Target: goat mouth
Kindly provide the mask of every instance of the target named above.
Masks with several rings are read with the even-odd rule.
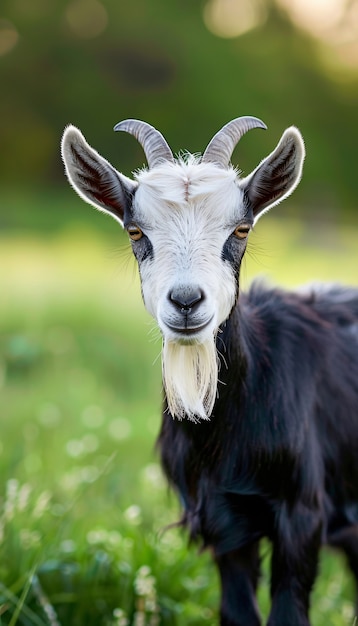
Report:
[[[197,326],[190,326],[186,325],[182,326],[170,324],[166,323],[166,326],[173,332],[183,337],[191,337],[196,335],[209,326],[212,321],[213,315],[211,318],[202,324]]]

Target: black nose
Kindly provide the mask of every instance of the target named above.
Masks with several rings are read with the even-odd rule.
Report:
[[[191,287],[189,288],[177,288],[172,290],[169,295],[169,298],[174,305],[179,309],[181,313],[186,314],[190,313],[194,307],[198,305],[204,298],[204,293],[200,288],[194,287],[196,288]]]

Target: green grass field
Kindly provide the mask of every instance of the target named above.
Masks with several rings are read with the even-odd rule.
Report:
[[[1,393],[0,492],[0,624],[35,626],[193,626],[217,624],[218,580],[208,554],[199,554],[195,546],[188,548],[186,534],[177,529],[163,530],[181,517],[176,497],[167,491],[153,446],[160,423],[161,390],[160,367],[160,336],[142,307],[136,270],[125,239],[112,222],[97,234],[92,223],[85,228],[77,225],[40,231],[14,229],[4,232],[0,242],[0,389]],[[256,274],[266,274],[270,280],[289,287],[316,279],[358,284],[357,229],[280,220],[272,214],[262,220],[253,234],[242,274],[244,287]],[[313,599],[312,620],[314,626],[353,626],[353,584],[341,556],[324,552]],[[268,613],[269,547],[263,546],[264,567],[260,603],[264,616]]]

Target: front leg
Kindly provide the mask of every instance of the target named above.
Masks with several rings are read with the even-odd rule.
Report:
[[[222,591],[220,613],[220,622],[221,626],[260,626],[260,619],[255,594],[259,575],[260,563],[258,549],[258,543],[216,557],[216,561],[220,574]]]
[[[319,550],[321,545],[321,537],[322,527],[321,516],[318,511],[308,509],[304,504],[297,504],[293,510],[289,512],[284,504],[278,516],[277,532],[273,542],[271,585],[272,606],[268,626],[309,626],[309,598],[317,572]]]

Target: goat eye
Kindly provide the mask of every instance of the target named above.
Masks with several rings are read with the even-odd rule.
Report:
[[[137,225],[130,225],[127,229],[128,234],[130,238],[134,241],[138,241],[143,236],[143,232],[142,231]]]
[[[250,230],[250,226],[248,225],[238,225],[233,234],[238,238],[241,239],[245,239],[248,235]]]

